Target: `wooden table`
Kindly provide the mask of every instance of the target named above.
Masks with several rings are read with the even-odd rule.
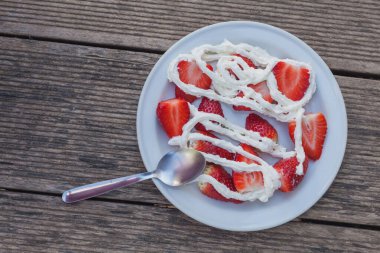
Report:
[[[190,252],[208,251],[225,252],[287,251],[292,252],[380,252],[380,59],[380,1],[360,1],[236,1],[210,2],[206,1],[172,2],[160,0],[127,1],[105,0],[91,1],[59,0],[1,0],[0,5],[0,240],[0,252]],[[327,193],[314,207],[298,218],[282,226],[260,232],[238,233],[218,230],[201,224],[187,217],[168,203],[151,182],[146,182],[88,201],[73,205],[64,205],[59,196],[65,189],[92,182],[144,171],[137,144],[135,123],[138,100],[144,81],[155,63],[168,47],[183,36],[203,26],[228,20],[251,20],[268,23],[287,30],[304,40],[322,56],[334,73],[344,96],[348,115],[348,143],[344,162],[336,179]]]

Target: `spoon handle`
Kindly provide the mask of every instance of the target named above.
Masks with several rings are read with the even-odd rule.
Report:
[[[120,188],[126,186],[148,179],[153,178],[154,174],[151,172],[147,172],[134,175],[108,180],[86,185],[74,188],[64,192],[62,196],[62,200],[66,203],[71,203],[83,200],[97,196],[103,194],[112,190]]]

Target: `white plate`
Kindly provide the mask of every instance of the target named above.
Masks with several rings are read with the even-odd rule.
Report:
[[[289,58],[309,63],[312,67],[316,74],[317,90],[310,102],[306,107],[306,111],[313,112],[321,111],[326,117],[328,125],[328,131],[322,156],[317,162],[310,162],[308,171],[302,183],[291,193],[276,192],[272,198],[266,203],[256,202],[237,205],[213,200],[202,195],[195,184],[177,188],[169,187],[156,180],[154,182],[163,195],[174,205],[183,212],[194,219],[205,224],[222,229],[237,231],[255,231],[275,227],[293,219],[302,214],[317,202],[327,190],[333,181],[340,167],[345,151],[347,135],[347,118],[343,98],[338,85],[333,75],[325,63],[316,52],[298,38],[278,28],[264,24],[252,22],[226,22],[205,27],[186,36],[173,45],[158,61],[149,75],[142,90],[138,107],[137,118],[137,134],[140,152],[144,163],[148,171],[153,171],[160,158],[172,148],[167,144],[168,138],[161,128],[156,117],[156,106],[162,100],[174,97],[174,86],[167,81],[167,69],[171,60],[181,53],[188,53],[192,48],[205,44],[217,44],[227,39],[234,43],[246,43],[266,49],[270,54],[280,58]],[[292,150],[293,146],[289,138],[286,124],[269,119],[279,133],[279,142]],[[223,105],[225,116],[233,122],[243,125],[247,112],[234,113],[229,105]]]

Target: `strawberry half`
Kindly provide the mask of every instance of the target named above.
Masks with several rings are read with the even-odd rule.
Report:
[[[327,123],[325,118],[322,113],[317,113],[313,114],[305,114],[302,120],[302,144],[305,152],[308,157],[313,160],[318,160],[321,156],[326,134],[327,130]],[[294,132],[296,125],[296,121],[290,121],[288,127],[290,137],[294,143]]]
[[[263,176],[261,172],[233,172],[232,174],[234,185],[237,191],[242,193],[246,192],[250,192],[262,187],[264,183],[263,178]],[[240,154],[236,154],[235,159],[235,161],[240,162],[244,162],[248,164],[250,164],[254,163],[258,164],[258,163]],[[240,144],[240,145],[243,149],[244,150],[256,156],[257,156],[257,154],[254,149],[254,148],[246,144]]]
[[[270,103],[274,103],[272,102],[274,101],[270,94],[270,92],[266,81],[263,81],[259,83],[254,85],[255,84],[251,84],[247,86],[253,89],[262,95],[263,99]],[[235,106],[234,104],[233,108],[234,110],[241,111],[250,111],[253,110],[249,108],[244,106]],[[237,97],[243,97],[244,95],[244,94],[241,90],[237,95]]]
[[[192,148],[193,148],[199,151],[210,154],[217,155],[223,158],[230,160],[234,160],[235,154],[228,151],[224,149],[217,146],[215,146],[211,143],[206,141],[201,140],[197,140],[192,144]],[[209,132],[205,131],[198,131],[198,133],[219,139],[217,137]]]
[[[161,101],[158,105],[156,111],[157,117],[166,133],[169,138],[183,134],[182,133],[182,128],[188,121],[190,117],[190,112],[188,104],[185,100],[181,99],[168,99],[170,100]]]
[[[247,116],[246,121],[246,129],[249,130],[259,132],[259,133],[262,137],[266,137],[272,139],[276,143],[278,139],[278,135],[276,130],[268,121],[257,115],[253,113],[252,113]]]
[[[231,191],[236,191],[235,187],[234,186],[231,175],[226,172],[220,165],[210,164],[208,164],[205,169],[204,174],[211,176],[221,183],[228,187]],[[236,204],[241,203],[243,202],[235,199],[228,199],[223,196],[215,190],[215,189],[212,185],[208,183],[202,183],[201,181],[198,185],[202,193],[211,198],[222,201],[235,203]]]
[[[277,81],[277,85],[279,90],[288,98],[294,101],[300,100],[304,95],[310,84],[309,82],[310,74],[308,69],[303,67],[296,66],[286,62],[280,61],[275,66],[273,69],[273,73]]]
[[[193,85],[199,88],[204,89],[209,89],[212,81],[209,76],[202,72],[202,71],[199,67],[195,61],[180,61],[178,64],[179,77],[181,81],[189,85]],[[193,102],[197,97],[186,93],[176,86],[175,91],[176,98],[180,98],[184,99],[189,102]],[[213,70],[211,65],[207,64],[207,69]]]
[[[281,176],[281,187],[278,189],[283,192],[289,192],[295,189],[299,184],[302,180],[307,171],[308,164],[308,160],[306,157],[303,166],[303,170],[304,174],[302,175],[297,175],[296,172],[296,167],[298,164],[296,157],[290,157],[292,158],[283,159],[279,161],[273,166]]]
[[[195,101],[197,98],[197,97],[186,93],[177,86],[175,86],[175,97],[178,98],[183,99],[191,103]]]
[[[242,59],[246,62],[248,66],[252,68],[256,68],[256,67],[252,61],[248,58],[239,54],[231,54],[234,56],[240,57]],[[231,76],[234,76],[236,80],[240,80],[239,79],[234,72],[230,69],[228,69],[229,72]],[[242,69],[243,69],[241,65],[239,63],[239,67]]]
[[[200,104],[198,108],[198,110],[203,112],[216,114],[221,116],[224,117],[223,109],[222,108],[220,102],[215,100],[211,100],[206,97],[203,97]],[[201,124],[199,123],[194,127],[198,130],[202,131],[206,131],[206,128]]]
[[[239,54],[233,54],[233,56],[236,56],[241,58],[246,62],[248,66],[252,68],[256,68],[255,64],[248,58]]]

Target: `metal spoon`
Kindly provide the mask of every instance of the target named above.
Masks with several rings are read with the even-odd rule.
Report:
[[[167,153],[167,154],[162,157],[157,166],[156,170],[129,176],[103,181],[75,188],[64,192],[62,196],[62,200],[67,203],[72,203],[94,197],[116,189],[136,183],[147,179],[156,178],[160,179],[164,183],[171,186],[179,186],[190,182],[197,178],[203,172],[206,162],[204,156],[198,151],[191,149],[180,149],[180,150]]]

